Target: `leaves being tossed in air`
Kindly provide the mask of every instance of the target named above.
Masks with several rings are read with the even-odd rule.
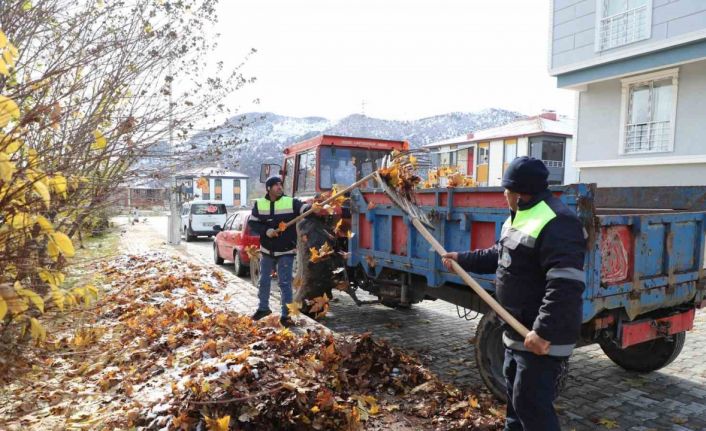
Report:
[[[208,188],[209,181],[208,179],[204,177],[199,177],[196,182],[196,186],[203,191],[204,190]]]
[[[317,263],[333,255],[334,251],[328,243],[324,243],[318,250],[314,247],[310,247],[310,253],[311,255],[309,261],[312,263]]]
[[[301,309],[302,303],[300,302],[295,302],[287,304],[287,308],[290,316],[297,316],[301,314]]]
[[[325,292],[322,296],[314,298],[307,303],[311,305],[309,311],[315,314],[314,318],[317,319],[324,317],[327,313],[329,309],[329,299]]]
[[[337,207],[339,208],[343,206],[346,200],[346,199],[345,195],[340,195],[332,200],[329,204],[333,207]],[[327,199],[341,192],[334,186],[330,192],[328,194],[325,199]]]
[[[343,218],[341,218],[336,224],[334,228],[334,233],[337,235],[341,236],[343,233]]]
[[[254,245],[250,245],[250,246],[245,247],[245,250],[248,255],[251,259],[256,257],[259,256],[259,247]]]

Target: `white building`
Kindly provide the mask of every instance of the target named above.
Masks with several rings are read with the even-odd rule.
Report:
[[[552,0],[549,51],[549,73],[557,78],[558,87],[576,91],[577,126],[575,164],[580,170],[580,182],[597,183],[599,187],[699,186],[706,184],[706,135],[704,131],[706,80],[706,0]]]
[[[573,157],[571,152],[573,148],[572,142],[575,125],[574,121],[559,117],[556,113],[550,111],[501,126],[482,130],[425,145],[431,151],[432,163],[435,167],[449,166],[457,168],[463,174],[472,177],[479,186],[500,186],[503,174],[508,164],[518,156],[528,155],[543,160],[550,171],[549,184],[569,184],[577,181],[577,173],[571,162]]]
[[[229,171],[220,167],[206,167],[178,173],[176,176],[177,181],[177,185],[181,186],[182,201],[186,201],[196,199],[207,200],[207,199],[223,201],[227,206],[237,208],[249,206],[247,192],[247,183],[249,179],[248,175],[233,171]],[[200,178],[206,178],[206,183],[200,188],[197,183]]]

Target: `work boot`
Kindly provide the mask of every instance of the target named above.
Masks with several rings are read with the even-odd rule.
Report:
[[[291,318],[287,316],[282,316],[280,319],[280,324],[285,327],[288,328],[294,326],[296,326],[295,325]]]
[[[271,311],[269,310],[258,310],[252,315],[252,319],[256,321],[261,319],[271,314]]]

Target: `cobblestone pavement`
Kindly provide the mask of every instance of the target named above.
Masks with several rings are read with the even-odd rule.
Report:
[[[688,332],[684,350],[672,364],[659,371],[647,374],[627,372],[613,364],[596,345],[577,349],[571,360],[571,372],[567,386],[557,402],[564,430],[586,430],[615,429],[636,431],[659,430],[691,431],[706,430],[706,361],[702,358],[706,352],[706,312],[698,312],[694,331]],[[473,339],[479,317],[471,322],[458,317],[456,306],[440,301],[425,301],[407,310],[391,309],[381,305],[369,305],[357,307],[346,294],[338,294],[332,302],[330,312],[323,324],[335,332],[357,332],[370,331],[402,348],[416,351],[425,363],[444,379],[462,387],[482,387],[481,381],[475,367]],[[127,233],[131,250],[147,249],[144,244],[165,247],[166,218],[150,218],[146,226],[140,227],[136,234]],[[212,265],[212,240],[203,238],[191,243],[184,243],[176,248],[198,262]],[[257,305],[256,290],[247,279],[232,277],[233,283],[239,292],[238,311],[251,312]],[[277,298],[277,289],[273,285],[273,298]],[[278,309],[278,301],[271,304],[273,310]],[[225,271],[232,273],[230,266],[224,266]],[[359,299],[367,299],[363,293]]]

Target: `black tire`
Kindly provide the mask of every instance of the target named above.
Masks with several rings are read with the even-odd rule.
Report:
[[[412,305],[411,303],[402,303],[398,300],[390,299],[383,300],[378,297],[380,299],[380,303],[385,306],[394,309],[411,309]]]
[[[192,235],[189,233],[190,229],[186,227],[184,229],[184,233],[185,241],[188,242],[192,242],[196,237],[193,235]]]
[[[234,266],[234,271],[237,276],[243,276],[246,274],[247,270],[247,266],[243,265],[240,256],[239,252],[235,249],[233,258]]]
[[[217,245],[214,241],[213,247],[213,251],[214,263],[217,265],[222,265],[224,262],[224,260],[219,254]]]
[[[504,355],[505,349],[502,340],[502,323],[500,319],[494,311],[490,311],[482,317],[476,330],[475,345],[475,354],[476,364],[482,380],[486,386],[495,397],[502,402],[506,402],[507,397],[506,392],[506,381],[503,372]]]
[[[260,260],[259,256],[253,256],[250,260],[250,273],[251,283],[257,288],[259,287],[260,271]]]
[[[666,338],[661,338],[631,346],[625,349],[621,349],[610,340],[606,340],[599,343],[604,353],[616,364],[626,370],[640,372],[650,372],[663,368],[675,360],[680,353],[684,345],[686,334],[685,332],[681,332]]]

